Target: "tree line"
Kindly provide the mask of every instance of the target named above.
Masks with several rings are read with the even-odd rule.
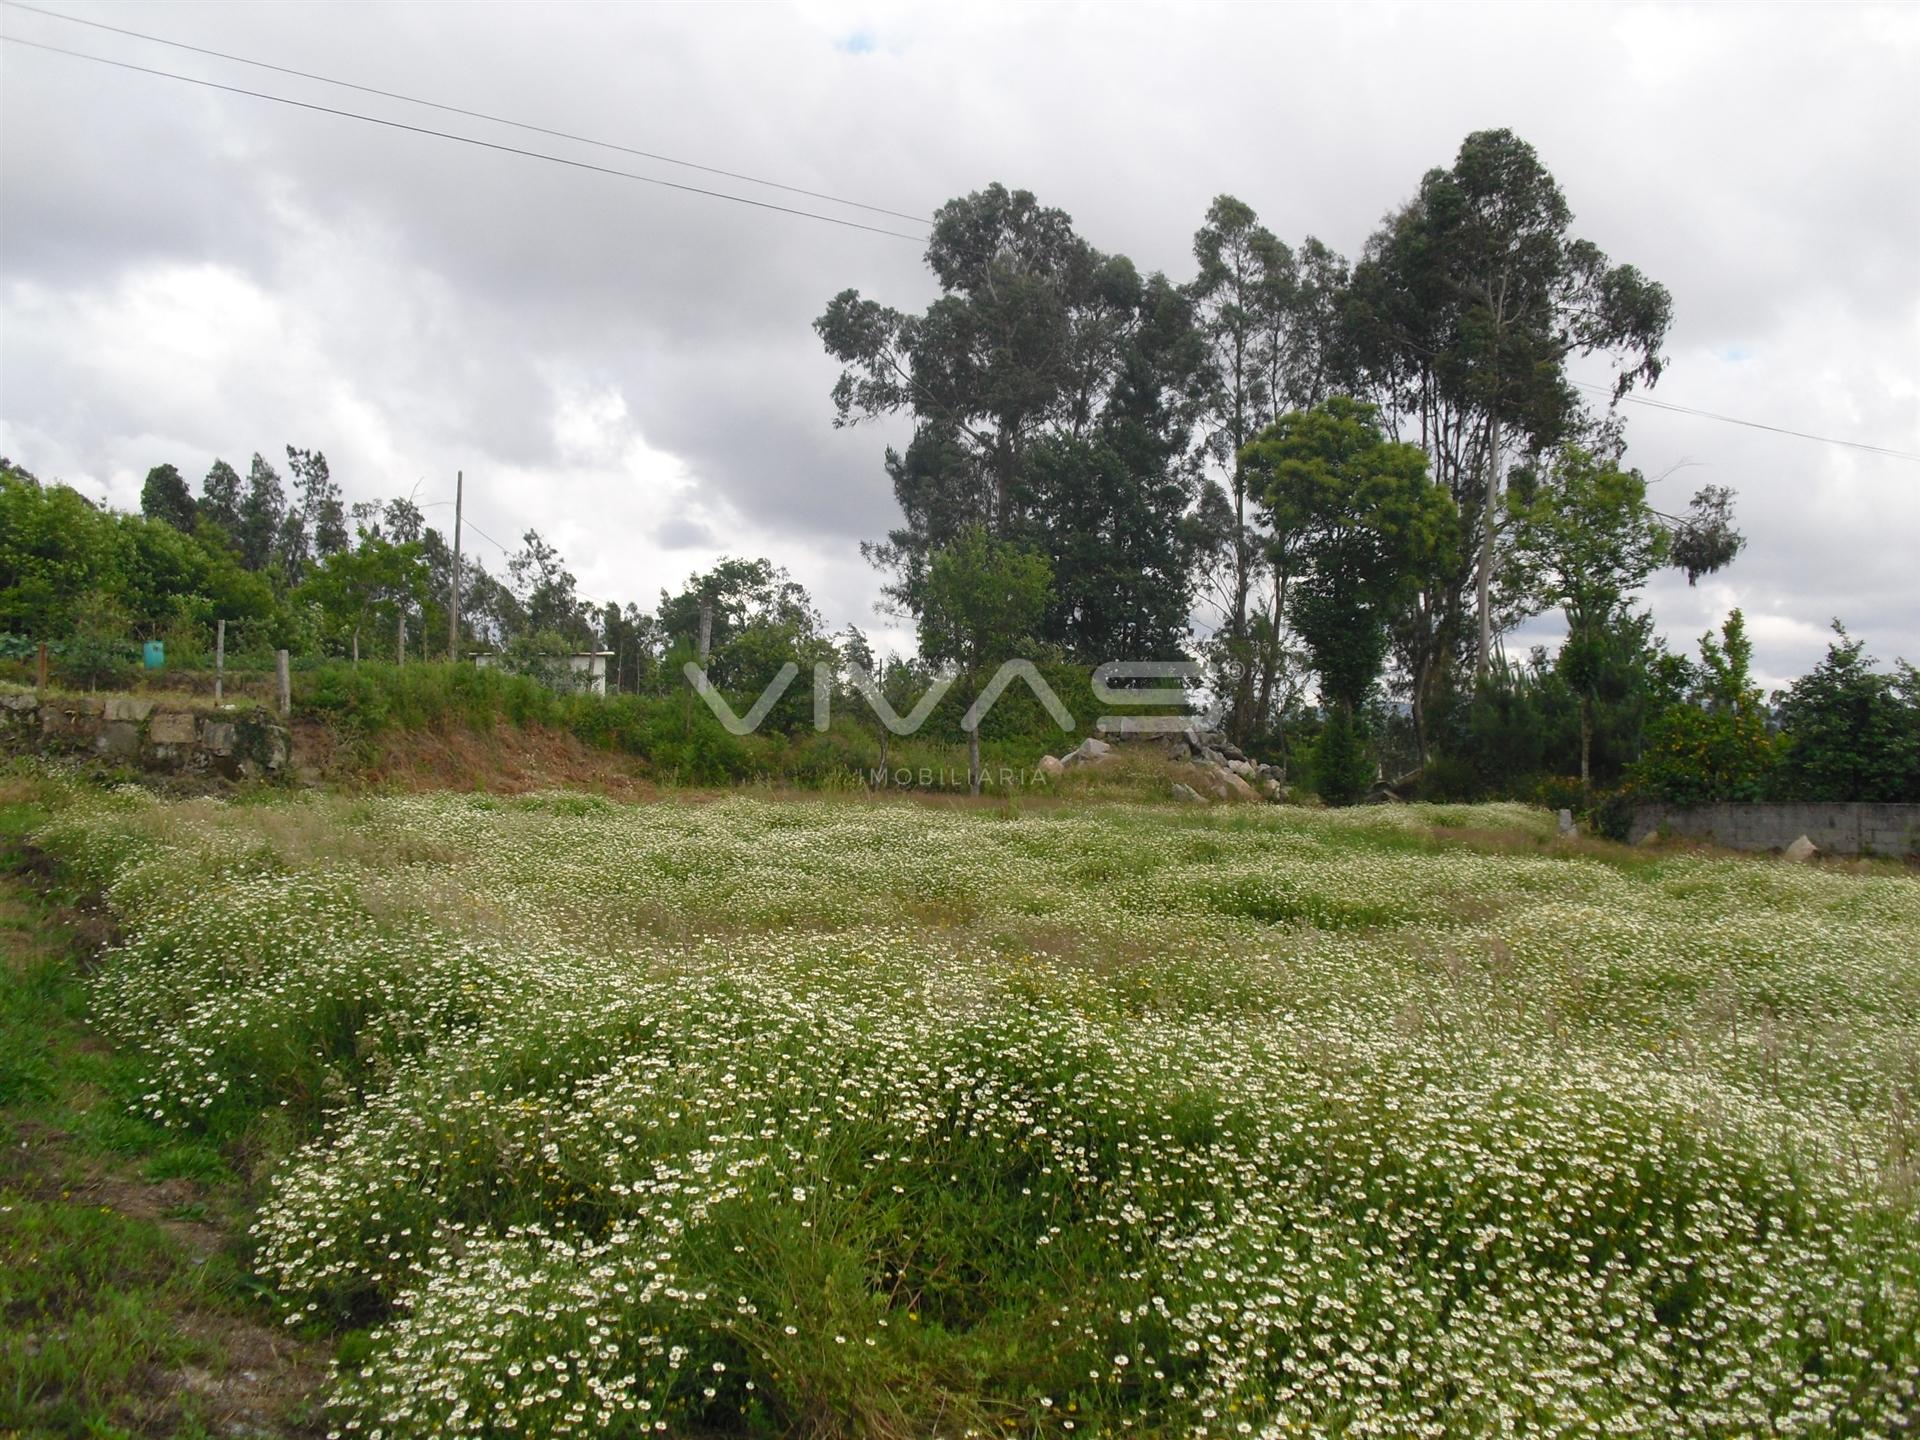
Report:
[[[0,490],[0,629],[21,635],[200,634],[219,615],[257,643],[358,660],[488,650],[525,669],[567,649],[608,649],[614,690],[665,694],[700,647],[720,688],[756,691],[787,661],[857,663],[903,696],[939,667],[975,683],[1011,656],[1084,670],[1111,660],[1198,659],[1228,735],[1344,802],[1396,777],[1436,796],[1536,793],[1542,777],[1564,776],[1586,806],[1625,783],[1677,795],[1691,763],[1711,790],[1834,790],[1845,767],[1792,768],[1778,739],[1790,718],[1808,734],[1841,694],[1880,717],[1886,775],[1904,776],[1915,702],[1910,668],[1882,676],[1843,635],[1825,667],[1767,709],[1738,675],[1745,635],[1738,616],[1691,661],[1657,636],[1639,595],[1663,566],[1698,580],[1740,554],[1731,489],[1704,487],[1679,514],[1656,509],[1645,477],[1627,465],[1619,398],[1659,380],[1672,300],[1661,285],[1573,234],[1571,206],[1533,149],[1507,130],[1470,134],[1449,167],[1432,169],[1349,261],[1312,236],[1290,245],[1234,196],[1216,198],[1193,237],[1193,273],[1178,281],[1097,249],[1030,193],[994,185],[941,207],[925,254],[939,297],[916,313],[843,290],[814,324],[842,371],[829,399],[836,425],[908,415],[911,439],[882,456],[902,518],[862,552],[883,572],[886,607],[915,625],[919,655],[880,663],[857,627],[829,635],[807,592],[770,559],[730,559],[660,595],[657,607],[586,601],[557,549],[531,529],[498,576],[464,556],[458,633],[448,632],[453,548],[410,497],[346,506],[321,451],[286,447],[287,479],[258,454],[245,475],[217,460],[195,491],[171,464],[148,473],[139,516],[115,516],[15,471]],[[1501,637],[1546,611],[1562,615],[1569,634],[1557,652],[1508,657]],[[1586,357],[1610,367],[1606,406],[1586,403],[1568,368]]]

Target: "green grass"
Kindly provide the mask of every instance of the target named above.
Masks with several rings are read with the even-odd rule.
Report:
[[[243,1261],[241,1188],[219,1147],[203,1136],[182,1136],[136,1114],[139,1065],[102,1044],[85,1023],[89,991],[80,967],[86,948],[47,873],[35,864],[27,842],[61,791],[16,779],[0,780],[0,1039],[0,1140],[8,1156],[0,1193],[0,1436],[212,1436],[241,1423],[261,1434],[306,1434],[315,1414],[309,1395],[319,1379],[310,1359],[287,1358],[310,1347],[257,1341],[269,1312]]]
[[[273,1179],[254,1227],[255,1263],[287,1320],[340,1337],[333,1419],[391,1433],[932,1435],[1569,1433],[1874,1435],[1900,1432],[1919,1408],[1920,888],[1913,879],[1559,842],[1545,813],[1513,807],[1398,807],[1367,812],[733,797],[633,807],[578,795],[161,802],[132,792],[82,797],[36,832],[71,883],[102,896],[125,939],[87,986],[93,1016],[119,1046],[147,1174],[247,1162]]]

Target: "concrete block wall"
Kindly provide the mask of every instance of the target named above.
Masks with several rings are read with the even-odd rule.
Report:
[[[1637,806],[1628,839],[1635,844],[1653,834],[1666,834],[1705,841],[1740,850],[1782,850],[1803,834],[1824,853],[1847,855],[1873,854],[1887,856],[1920,854],[1920,804],[1814,803],[1724,803],[1689,808],[1657,804]]]
[[[263,778],[284,772],[291,758],[290,733],[276,718],[261,709],[195,707],[137,696],[86,696],[26,691],[0,691],[0,751],[15,754],[48,754],[101,759],[162,773],[215,775],[233,779]]]

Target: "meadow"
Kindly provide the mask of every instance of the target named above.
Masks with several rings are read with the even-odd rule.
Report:
[[[1920,1419],[1920,885],[1911,876],[1557,842],[1549,815],[1517,806],[1192,810],[1163,805],[943,805],[734,795],[627,806],[579,794],[163,800],[132,788],[71,797],[36,839],[75,884],[102,897],[119,935],[90,980],[93,1023],[138,1062],[140,1118],[241,1155],[263,1184],[249,1258],[290,1328],[335,1344],[327,1425],[342,1436],[539,1435],[1905,1435]]]

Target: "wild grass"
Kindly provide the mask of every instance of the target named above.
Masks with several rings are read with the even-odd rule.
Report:
[[[24,838],[45,820],[46,785],[0,776],[0,1142],[7,1156],[0,1175],[0,1436],[80,1436],[286,1434],[306,1432],[321,1371],[298,1342],[267,1326],[257,1287],[232,1241],[239,1187],[225,1155],[208,1137],[156,1124],[127,1103],[139,1094],[139,1059],[109,1051],[81,1023],[89,1001],[81,963],[93,937],[75,934],[76,917],[47,895],[49,877],[33,869]]]
[[[168,804],[131,792],[81,801],[40,830],[39,842],[106,900],[125,937],[92,982],[94,1015],[141,1065],[140,1120],[199,1142],[272,1134],[287,1148],[255,1226],[256,1264],[293,1322],[342,1335],[331,1413],[342,1434],[1020,1435],[1899,1434],[1920,1416],[1920,1240],[1913,1099],[1920,1085],[1920,883],[1745,860],[1593,853],[1555,841],[1549,816],[1517,807],[1400,807],[1363,813],[999,801],[975,806],[739,795],[632,807],[585,795],[304,798],[268,805]]]

